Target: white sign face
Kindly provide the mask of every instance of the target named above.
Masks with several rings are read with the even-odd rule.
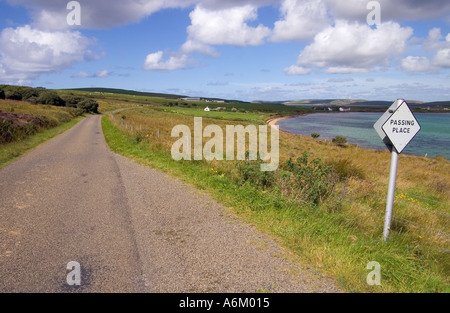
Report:
[[[382,127],[385,123],[392,115],[395,111],[404,101],[403,99],[397,99],[389,108],[380,118],[374,125],[374,128],[389,150],[391,151],[392,147],[392,145],[382,128]]]
[[[413,114],[410,109],[406,102],[403,102],[397,109],[386,121],[383,125],[382,129],[398,153],[401,153],[420,130],[421,127]]]

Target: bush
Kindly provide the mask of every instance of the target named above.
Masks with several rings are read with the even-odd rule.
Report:
[[[85,98],[80,96],[70,95],[67,95],[62,97],[62,98],[65,102],[65,104],[68,108],[69,107],[77,108],[78,103],[84,100]]]
[[[309,152],[307,151],[295,161],[291,158],[280,166],[284,171],[280,177],[280,185],[282,188],[282,193],[298,201],[305,203],[311,203],[316,206],[325,199],[333,192],[336,181],[332,166],[327,165],[320,159],[309,160]]]
[[[39,97],[33,96],[29,98],[28,97],[27,102],[28,102],[32,104],[39,104]]]
[[[267,171],[261,171],[261,165],[262,161],[258,160],[259,161],[242,161],[236,163],[236,167],[239,173],[239,176],[242,183],[249,182],[254,185],[266,189],[274,185],[275,180],[274,179],[274,173]]]
[[[2,90],[0,90],[0,99],[5,99],[5,92]]]
[[[52,91],[44,91],[39,97],[39,103],[48,105],[61,106],[65,106],[65,102],[56,92]]]
[[[81,116],[85,113],[82,109],[76,108],[72,109],[68,112],[70,113],[72,117],[77,117]]]
[[[332,139],[333,144],[334,143],[341,147],[345,147],[347,142],[347,138],[343,136],[338,136]]]
[[[31,98],[38,98],[40,95],[40,90],[35,88],[28,87],[24,87],[19,91],[22,95],[22,99],[23,101],[27,101]]]
[[[311,136],[312,138],[316,139],[320,137],[320,134],[318,133],[312,133]]]
[[[317,206],[332,194],[338,181],[338,176],[334,171],[333,166],[326,164],[320,159],[309,160],[309,152],[305,152],[302,156],[294,160],[291,158],[287,161],[281,164],[279,169],[273,172],[269,171],[265,172],[260,170],[261,160],[255,161],[244,161],[236,162],[235,166],[238,171],[238,180],[242,183],[248,183],[258,188],[269,189],[273,191],[280,192],[283,197],[305,204]]]
[[[41,129],[48,128],[56,126],[56,122],[53,121],[45,117],[39,117],[28,114],[18,113],[5,113],[0,111],[0,144],[2,144],[20,140],[37,132]]]
[[[18,101],[22,100],[22,95],[18,90],[14,89],[10,89],[5,92],[5,99],[14,100],[18,100]]]
[[[98,113],[98,104],[95,100],[91,99],[86,99],[84,100],[83,100],[77,104],[77,108],[81,109],[82,110],[86,113]]]

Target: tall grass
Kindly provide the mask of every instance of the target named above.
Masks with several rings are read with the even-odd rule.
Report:
[[[264,174],[256,170],[258,164],[250,162],[188,161],[175,162],[170,155],[170,147],[177,138],[171,138],[170,133],[174,125],[185,124],[192,128],[194,118],[147,108],[140,108],[102,118],[102,123],[107,141],[114,151],[170,173],[212,194],[217,200],[235,209],[236,213],[263,231],[275,236],[283,245],[293,251],[305,265],[311,265],[336,279],[342,287],[351,292],[449,292],[449,263],[449,219],[449,192],[445,185],[450,179],[450,163],[444,159],[433,159],[402,155],[400,159],[397,192],[391,236],[388,242],[382,242],[382,235],[385,201],[389,172],[389,153],[364,149],[351,145],[342,147],[327,141],[284,133],[280,133],[280,168],[276,172]],[[365,266],[371,261],[380,262],[382,278],[381,286],[369,286],[366,282],[366,277],[369,273]],[[218,119],[203,119],[204,127],[207,123],[221,125],[246,123],[242,121],[235,122]]]

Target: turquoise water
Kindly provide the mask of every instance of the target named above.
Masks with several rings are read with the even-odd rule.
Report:
[[[280,130],[309,136],[313,133],[320,133],[320,139],[325,139],[330,140],[337,136],[346,136],[349,143],[353,143],[365,148],[385,149],[385,146],[376,132],[373,127],[376,121],[381,117],[382,113],[372,113],[351,112],[347,113],[320,113],[283,120],[278,123]],[[421,126],[421,130],[402,153],[424,156],[433,157],[441,155],[450,160],[450,114],[442,113],[417,113],[415,116]]]

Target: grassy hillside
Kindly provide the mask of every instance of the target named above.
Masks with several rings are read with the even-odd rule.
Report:
[[[183,95],[143,92],[111,88],[77,88],[75,89],[69,89],[64,91],[86,93],[97,98],[119,98],[125,101],[132,101],[147,105],[157,104],[167,106],[171,103],[181,106],[197,106],[201,108],[208,106],[213,108],[223,106],[231,108],[234,107],[241,111],[252,111],[276,113],[279,115],[292,115],[301,114],[306,111],[323,110],[330,108],[338,108],[342,106],[351,107],[352,111],[362,111],[383,112],[391,105],[393,101],[376,101],[344,99],[313,99],[282,101],[259,101],[249,102],[233,100],[226,100],[225,104],[207,102],[203,100],[201,101],[186,101],[182,99],[187,97]],[[414,112],[450,112],[450,101],[424,102],[412,100],[408,100],[408,104]],[[211,100],[217,98],[209,98]]]
[[[153,97],[160,98],[175,99],[187,97],[182,95],[168,94],[159,93],[141,92],[129,90],[122,89],[108,88],[100,88],[96,87],[98,88],[82,88],[66,89],[68,90],[85,92],[94,93],[118,94],[125,95],[137,96],[146,97]]]
[[[82,112],[74,108],[61,107],[48,105],[34,105],[27,102],[8,100],[0,100],[0,168],[5,166],[23,154],[49,139],[61,133],[69,128],[84,117]]]

